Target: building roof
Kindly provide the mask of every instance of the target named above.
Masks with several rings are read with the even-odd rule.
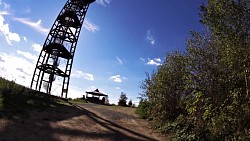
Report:
[[[88,92],[86,91],[87,94],[91,94],[97,96],[107,96],[109,95],[99,92],[99,90],[97,88],[96,90]]]

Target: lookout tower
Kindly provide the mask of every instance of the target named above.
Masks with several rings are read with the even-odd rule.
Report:
[[[31,88],[39,91],[43,91],[46,93],[51,94],[52,90],[52,85],[58,76],[62,78],[62,84],[59,84],[58,86],[62,87],[61,93],[61,97],[67,98],[68,91],[71,71],[75,52],[79,36],[83,22],[89,6],[89,5],[96,0],[67,0],[67,1],[63,8],[56,19],[44,43],[35,68],[31,83]]]

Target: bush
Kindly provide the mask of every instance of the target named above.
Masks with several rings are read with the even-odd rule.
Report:
[[[132,100],[131,99],[128,103],[128,106],[131,107],[133,106]]]
[[[137,113],[139,117],[143,119],[148,119],[149,117],[149,113],[150,105],[148,101],[146,100],[141,100],[139,104],[139,105],[136,110],[136,115]]]

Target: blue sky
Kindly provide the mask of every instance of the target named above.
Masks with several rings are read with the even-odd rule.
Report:
[[[80,97],[87,91],[98,88],[101,92],[108,93],[110,102],[116,104],[122,91],[126,93],[128,98],[137,101],[138,94],[142,91],[139,87],[141,81],[145,80],[145,72],[151,72],[157,68],[163,61],[166,53],[176,50],[184,51],[186,47],[185,42],[192,30],[200,31],[203,27],[199,22],[199,6],[205,1],[199,0],[101,0],[97,0],[95,3],[91,4],[87,13],[77,46],[72,71],[68,96],[73,98]],[[16,82],[25,86],[29,87],[38,56],[49,30],[60,11],[66,2],[66,0],[43,0],[39,1],[35,0],[0,0],[0,76]],[[55,88],[53,95],[58,95],[61,93]]]

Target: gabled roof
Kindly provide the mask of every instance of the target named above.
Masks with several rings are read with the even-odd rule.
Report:
[[[99,92],[99,90],[97,88],[96,90],[88,92],[86,91],[87,94],[90,94],[98,96],[107,96],[109,95]]]

